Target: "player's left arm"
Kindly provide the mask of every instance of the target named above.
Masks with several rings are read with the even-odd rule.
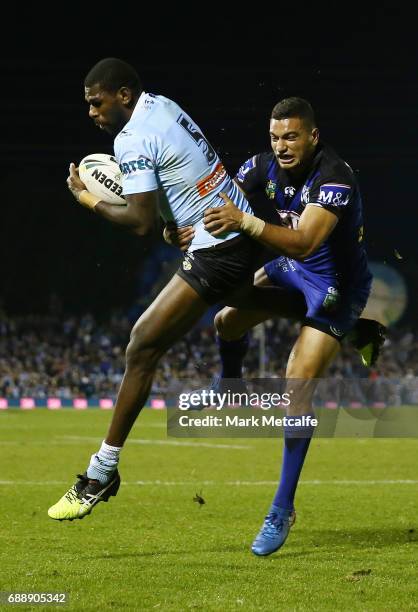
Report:
[[[241,212],[225,194],[220,194],[225,202],[224,206],[205,211],[205,228],[213,235],[218,235],[226,231],[242,231],[271,249],[294,259],[302,260],[312,255],[329,236],[338,222],[339,211],[331,211],[319,206],[307,205],[301,216],[297,229],[291,229],[270,224],[250,214]]]

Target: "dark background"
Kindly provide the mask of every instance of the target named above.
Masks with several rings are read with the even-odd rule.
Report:
[[[384,262],[398,269],[407,281],[410,299],[405,321],[417,320],[413,300],[418,287],[418,222],[416,198],[418,102],[416,33],[411,18],[389,3],[369,8],[351,6],[348,15],[337,4],[322,4],[321,9],[258,4],[244,7],[198,6],[188,11],[159,9],[145,16],[143,6],[70,7],[59,17],[41,8],[21,10],[9,20],[9,41],[3,42],[0,60],[3,89],[0,101],[2,192],[0,251],[1,298],[8,313],[46,312],[52,292],[59,295],[67,311],[104,313],[115,307],[127,308],[137,295],[141,263],[150,251],[150,245],[102,221],[75,203],[66,187],[68,165],[93,152],[112,152],[112,138],[96,129],[88,117],[83,95],[83,78],[94,63],[106,56],[120,57],[136,66],[146,90],[175,99],[192,116],[218,151],[232,174],[247,157],[269,147],[268,120],[272,106],[281,98],[296,94],[307,98],[315,108],[322,135],[357,172],[363,194],[369,259]]]

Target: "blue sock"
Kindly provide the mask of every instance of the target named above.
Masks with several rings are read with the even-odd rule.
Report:
[[[248,349],[249,343],[249,336],[247,332],[246,334],[237,340],[229,341],[224,340],[220,337],[216,335],[216,339],[219,349],[222,367],[221,374],[221,378],[242,378],[242,365]]]
[[[312,427],[285,428],[284,435],[284,448],[282,469],[280,482],[277,491],[273,500],[273,505],[289,510],[293,510],[294,506],[294,499],[296,490],[300,475],[313,433]],[[313,414],[308,415],[314,418]]]

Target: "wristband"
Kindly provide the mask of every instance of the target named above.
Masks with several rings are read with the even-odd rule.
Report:
[[[264,229],[265,225],[265,221],[248,213],[242,213],[242,219],[240,225],[240,229],[246,233],[253,238],[258,238]]]
[[[87,190],[82,190],[79,194],[78,200],[80,204],[94,211],[95,207],[100,200],[101,202],[101,198],[92,194]]]

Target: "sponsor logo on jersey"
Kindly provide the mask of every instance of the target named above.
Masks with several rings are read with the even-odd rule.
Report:
[[[340,337],[344,335],[344,331],[341,330],[333,326],[330,326],[330,331],[336,336]]]
[[[246,161],[240,168],[235,178],[240,182],[244,181],[248,172],[256,166],[255,160],[255,156],[253,156],[253,157]]]
[[[138,171],[149,170],[153,170],[153,166],[152,161],[144,156],[139,156],[136,160],[128,161],[129,162],[124,162],[119,165],[120,169],[124,176],[134,173]]]
[[[287,273],[290,271],[294,272],[296,269],[292,259],[284,256],[281,256],[275,263],[276,267],[280,268],[283,272]]]
[[[141,103],[141,107],[146,110],[150,110],[153,106],[155,104],[155,100],[149,98],[156,96],[152,96],[152,94],[148,94],[148,98],[147,96]]]
[[[190,271],[192,267],[192,263],[190,261],[186,256],[182,263],[182,267],[184,271]]]
[[[200,180],[196,185],[199,195],[202,197],[206,195],[212,191],[220,184],[224,181],[227,176],[226,171],[222,163],[218,163],[213,172],[206,177]]]
[[[296,189],[292,186],[286,186],[284,190],[285,196],[288,197],[293,198],[296,192]]]
[[[267,183],[265,190],[265,192],[268,198],[273,200],[275,197],[277,187],[276,183],[271,180],[270,179]]]
[[[349,185],[335,184],[326,184],[321,186],[318,198],[318,203],[323,205],[334,206],[338,207],[347,205],[348,203],[351,191],[351,187]]]

